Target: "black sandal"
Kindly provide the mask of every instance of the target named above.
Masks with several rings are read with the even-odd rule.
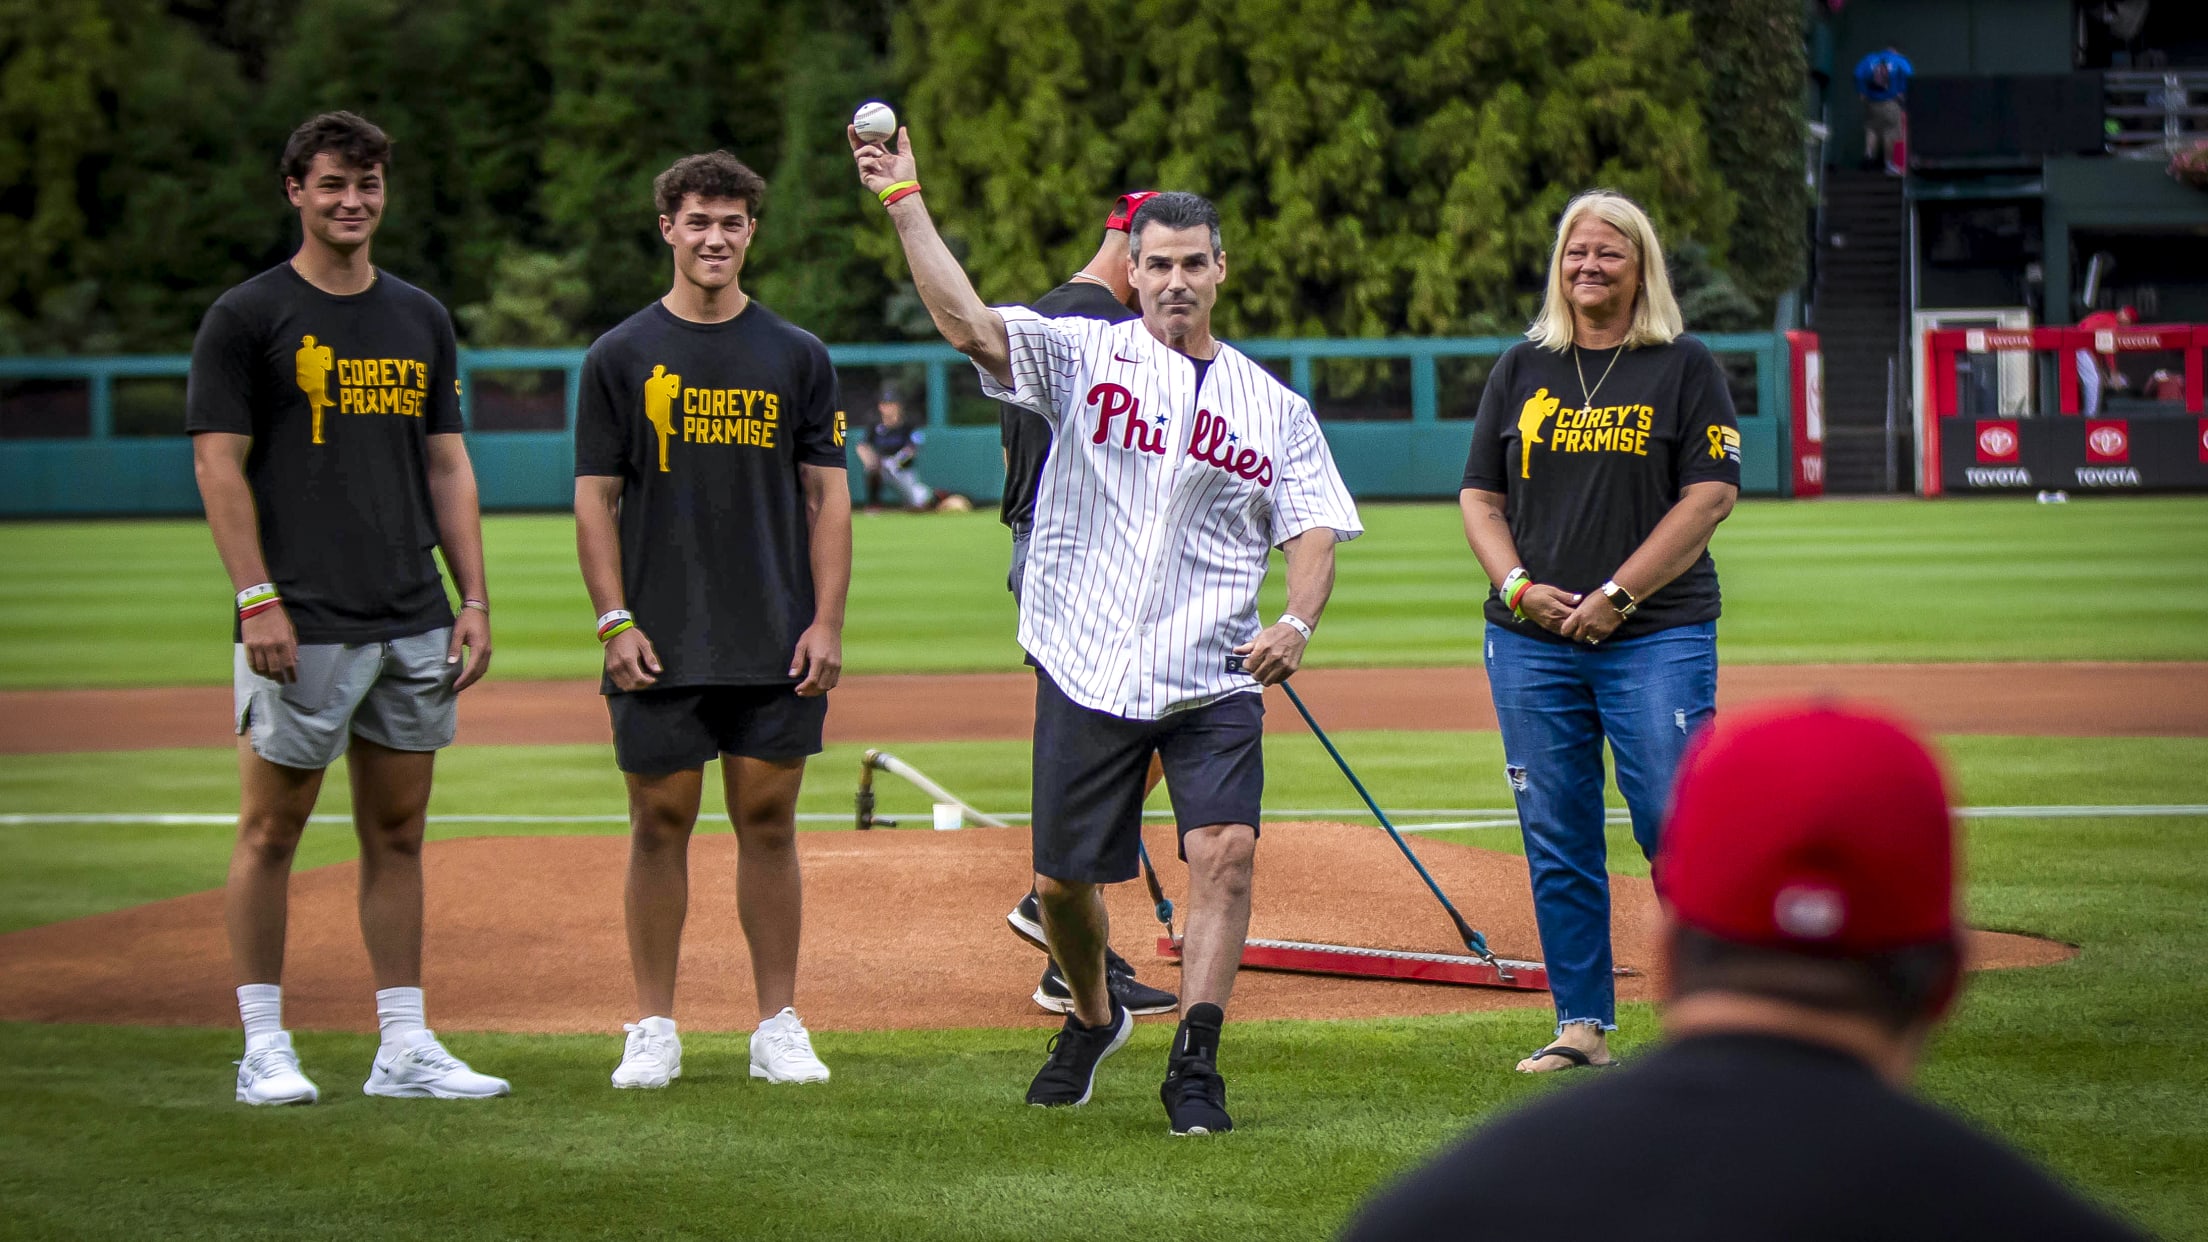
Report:
[[[1528,1056],[1527,1060],[1536,1061],[1545,1056],[1558,1056],[1569,1063],[1565,1071],[1517,1070],[1522,1073],[1536,1073],[1567,1072],[1571,1069],[1609,1069],[1617,1062],[1594,1063],[1586,1053],[1575,1047],[1558,1043],[1539,1049]]]

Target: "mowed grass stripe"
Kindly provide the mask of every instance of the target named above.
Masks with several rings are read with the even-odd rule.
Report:
[[[2208,498],[2093,499],[2046,507],[2012,499],[1742,504],[1714,541],[1726,598],[1721,657],[1739,663],[2019,660],[2191,660],[2208,649]],[[227,683],[230,593],[202,523],[169,520],[0,524],[0,556],[9,589],[0,593],[0,688]],[[991,514],[859,517],[846,644],[847,669],[864,673],[1015,670],[1015,608],[1003,585],[1007,536]],[[1454,505],[1366,504],[1367,535],[1341,550],[1338,587],[1310,661],[1316,666],[1420,666],[1477,662],[1482,579],[1464,544]],[[600,660],[574,559],[571,519],[550,514],[493,516],[484,525],[497,628],[494,677],[589,678]],[[1282,607],[1281,574],[1271,575],[1264,612]]]

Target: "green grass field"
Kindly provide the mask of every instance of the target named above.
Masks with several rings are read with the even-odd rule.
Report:
[[[1038,1113],[1018,1099],[1043,1050],[1041,1029],[819,1035],[836,1081],[800,1092],[760,1088],[743,1076],[742,1035],[686,1031],[688,1073],[678,1089],[640,1097],[606,1087],[619,1036],[564,1037],[452,1034],[462,1054],[518,1083],[514,1098],[474,1107],[366,1100],[357,1093],[372,1037],[306,1032],[300,1046],[326,1097],[316,1109],[242,1110],[228,1098],[236,1031],[0,1025],[0,1237],[560,1237],[1021,1238],[1067,1232],[1077,1220],[1191,1237],[1325,1237],[1371,1188],[1491,1111],[1556,1087],[1506,1072],[1547,1030],[1537,1010],[1405,1021],[1248,1023],[1231,1030],[1225,1063],[1240,1129],[1220,1142],[1169,1142],[1155,1095],[1169,1025],[1145,1024],[1079,1113]],[[1970,821],[1968,905],[1979,925],[2036,932],[2083,946],[2068,965],[1979,976],[1927,1063],[1923,1086],[2165,1237],[2208,1239],[2208,1064],[2192,1047],[2208,1016],[2208,817]],[[1722,650],[1730,660],[2199,659],[2208,651],[2208,503],[2142,502],[1745,505],[1717,547],[1728,595]],[[201,528],[187,522],[1,526],[0,687],[209,683],[226,677],[223,587]],[[121,816],[86,824],[0,821],[0,932],[218,886],[230,828],[128,818],[234,810],[232,756],[220,749],[122,753],[0,757],[0,816]],[[848,654],[852,670],[1011,668],[1001,533],[986,518],[862,518]],[[1369,538],[1343,550],[1341,584],[1314,662],[1400,664],[1469,660],[1474,570],[1444,506],[1369,506]],[[1967,805],[2208,803],[2208,739],[1944,738]],[[433,814],[597,816],[568,825],[437,825],[436,838],[503,832],[618,832],[622,794],[608,755],[598,747],[467,747],[443,756]],[[490,522],[501,676],[588,676],[595,667],[565,521],[550,516]],[[1362,732],[1336,739],[1378,796],[1394,809],[1507,807],[1493,733]],[[897,750],[985,810],[1024,809],[1028,755],[1020,742],[901,745]],[[1268,739],[1271,808],[1341,808],[1355,799],[1310,738]],[[838,746],[816,761],[800,810],[848,813],[857,750]],[[301,866],[348,858],[351,833],[338,821],[310,828]],[[1626,1054],[1655,1036],[1654,1014],[1640,1005],[1621,1014]],[[1518,848],[1505,827],[1433,834],[1489,848]],[[1615,869],[1642,872],[1621,827],[1612,836]],[[923,813],[919,795],[889,785],[884,809]],[[322,810],[343,815],[343,773],[333,772]]]
[[[1720,530],[1714,544],[1727,603],[1721,636],[1729,663],[2201,658],[2208,637],[2208,499],[2156,498],[2041,506],[2009,499],[1806,504],[1746,502]],[[0,559],[11,581],[37,585],[0,596],[0,688],[228,683],[229,590],[200,522],[23,523],[0,526]],[[846,648],[850,673],[1013,669],[1014,606],[1003,588],[1006,538],[992,514],[859,517]],[[1340,550],[1338,586],[1312,664],[1407,666],[1476,663],[1477,601],[1484,590],[1452,506],[1367,504],[1368,535]],[[599,659],[574,558],[571,518],[550,515],[494,517],[485,523],[499,677],[595,677]],[[1279,607],[1279,574],[1274,574],[1269,609]]]

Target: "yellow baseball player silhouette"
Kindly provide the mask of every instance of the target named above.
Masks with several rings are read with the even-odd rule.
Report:
[[[1538,432],[1541,424],[1559,410],[1560,400],[1549,395],[1549,390],[1542,387],[1524,403],[1517,420],[1521,441],[1521,479],[1530,479],[1531,445],[1545,443]]]
[[[677,374],[667,373],[664,365],[654,365],[652,377],[644,382],[643,388],[646,418],[652,423],[658,436],[659,468],[662,472],[668,472],[668,443],[674,432],[672,409],[673,404],[681,389],[681,377]]]
[[[307,395],[312,413],[312,444],[323,445],[323,412],[334,404],[326,395],[328,374],[334,367],[333,351],[328,345],[317,346],[317,338],[311,334],[302,337],[302,347],[295,353],[296,385]]]

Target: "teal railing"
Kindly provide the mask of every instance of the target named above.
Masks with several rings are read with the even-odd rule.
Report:
[[[184,379],[190,359],[182,355],[0,358],[0,517],[194,513],[198,500],[179,408],[162,419],[166,433],[133,434],[135,427],[118,428],[118,382]],[[1442,418],[1442,362],[1497,358],[1519,338],[1266,339],[1235,343],[1239,349],[1268,364],[1286,363],[1288,384],[1308,397],[1317,396],[1316,365],[1333,359],[1407,363],[1410,416],[1387,419],[1329,418],[1322,425],[1352,492],[1365,497],[1454,497],[1470,437],[1469,418]],[[560,509],[570,504],[573,420],[584,354],[580,349],[462,350],[459,360],[463,410],[486,509]],[[953,422],[954,391],[974,384],[970,363],[942,344],[877,343],[830,346],[838,368],[921,370],[929,436],[920,471],[932,485],[990,502],[1001,493],[1001,462],[995,425],[958,425]],[[1783,495],[1789,479],[1788,354],[1782,334],[1712,334],[1701,338],[1715,353],[1754,361],[1754,409],[1742,403],[1744,492]],[[565,412],[558,429],[493,430],[476,427],[477,390],[486,374],[554,372],[562,376]],[[26,386],[83,386],[83,434],[27,436],[11,411]],[[855,388],[844,396],[856,415],[870,394]],[[1477,394],[1464,394],[1449,407],[1469,410]]]

